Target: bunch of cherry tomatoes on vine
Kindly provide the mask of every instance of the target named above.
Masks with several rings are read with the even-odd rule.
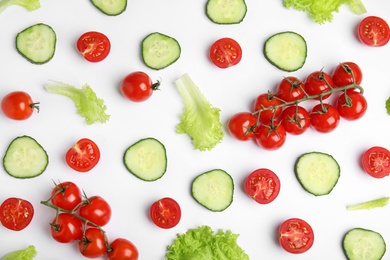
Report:
[[[230,117],[228,124],[228,129],[230,134],[237,139],[243,141],[254,140],[261,147],[268,150],[274,150],[279,148],[285,143],[287,134],[299,135],[305,132],[310,126],[315,130],[321,133],[327,133],[332,131],[340,124],[340,117],[349,120],[355,120],[361,118],[365,113],[367,109],[367,102],[363,94],[363,89],[360,85],[363,77],[360,67],[355,62],[344,62],[338,64],[330,74],[322,70],[315,71],[310,74],[303,80],[293,76],[289,76],[282,79],[278,84],[275,92],[269,92],[260,94],[254,101],[253,111],[239,112]],[[309,110],[300,103],[309,100],[319,101]],[[331,99],[327,99],[333,95],[335,97]]]

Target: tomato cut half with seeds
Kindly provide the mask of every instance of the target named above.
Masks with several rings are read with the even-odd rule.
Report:
[[[97,145],[91,140],[87,138],[82,138],[72,147],[68,151],[66,154],[66,161],[69,166],[73,169],[80,172],[86,172],[94,168],[100,159],[100,151]]]
[[[238,42],[231,38],[221,38],[212,44],[209,55],[211,60],[217,67],[222,68],[227,68],[235,65],[239,63],[242,57],[242,51],[241,47]]]
[[[267,204],[275,200],[278,195],[280,191],[280,181],[277,175],[273,171],[263,168],[261,168],[254,171],[246,177],[245,186],[245,191],[247,195],[251,197],[257,202],[261,204]]]
[[[83,56],[87,61],[92,62],[99,62],[103,60],[107,57],[110,52],[111,44],[107,36],[99,32],[94,31],[90,31],[81,35],[78,40],[76,44],[77,49]]]
[[[358,37],[361,42],[369,46],[378,47],[386,45],[390,39],[390,29],[388,23],[383,19],[379,17],[375,16],[368,16],[363,19],[359,24],[358,29]]]
[[[158,227],[166,229],[172,228],[178,224],[181,218],[181,210],[180,206],[174,199],[167,197],[165,197],[153,203],[150,208],[150,216],[152,220]]]
[[[370,148],[363,154],[362,159],[362,164],[363,168],[365,171],[367,173],[371,176],[377,178],[383,178],[389,175],[390,175],[390,151],[383,147],[375,146]]]
[[[291,218],[286,220],[280,225],[279,230],[279,240],[280,244],[286,251],[290,253],[297,254],[303,253],[307,251],[312,247],[314,240],[314,233],[312,227],[305,221],[301,219],[297,218]]]
[[[25,228],[29,225],[33,218],[34,214],[34,207],[29,201],[19,198],[12,197],[7,199],[1,204],[0,209],[0,220],[3,226],[11,230],[19,231]]]

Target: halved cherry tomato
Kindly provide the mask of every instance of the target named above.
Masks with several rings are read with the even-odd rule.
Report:
[[[75,216],[68,213],[61,213],[52,220],[51,226],[51,234],[54,240],[61,243],[69,243],[81,239],[83,234],[83,224],[81,220]]]
[[[279,240],[280,244],[287,252],[295,254],[304,253],[312,247],[314,240],[314,233],[312,227],[305,221],[301,219],[297,218],[286,219],[280,226],[279,229]]]
[[[356,63],[352,62],[343,62],[341,63],[335,67],[332,73],[332,79],[335,87],[341,87],[349,85],[354,83],[358,85],[360,85],[362,81],[363,76],[362,72],[360,68]]]
[[[108,253],[107,255],[109,260],[138,260],[139,256],[139,253],[137,247],[130,241],[126,239],[122,238],[118,238],[111,242],[110,244],[110,248],[108,249]]]
[[[52,196],[51,200],[52,204],[63,209],[68,210],[75,210],[82,200],[82,196],[81,191],[77,185],[72,182],[69,181],[60,183],[54,187],[51,194]]]
[[[160,85],[160,81],[153,83],[150,77],[145,73],[140,71],[136,71],[129,74],[125,77],[121,83],[120,88],[123,95],[128,99],[135,102],[139,102],[144,101],[150,98],[154,91],[158,89]]]
[[[39,105],[38,107],[39,102],[34,102],[29,94],[23,91],[15,91],[6,95],[2,100],[1,104],[1,108],[5,116],[11,119],[16,120],[24,120],[30,117],[35,109],[39,110]]]
[[[259,111],[257,110],[262,110],[259,117],[261,122],[269,123],[272,119],[276,119],[281,113],[282,111],[282,107],[274,108],[272,108],[279,105],[283,102],[279,99],[278,99],[276,95],[271,93],[263,93],[258,96],[255,100],[254,105],[254,112]]]
[[[325,103],[323,104],[318,104],[314,106],[310,114],[311,120],[310,118],[311,125],[313,128],[319,132],[323,133],[327,133],[332,131],[339,125],[340,119],[340,115],[336,108],[329,104]]]
[[[370,148],[363,154],[362,159],[363,160],[361,160],[363,168],[365,171],[367,173],[371,176],[377,178],[383,178],[390,175],[390,151],[383,147],[375,146]]]
[[[261,168],[254,171],[247,176],[245,183],[245,190],[246,194],[254,199],[258,203],[263,204],[267,204],[275,200],[278,195],[280,191],[280,181],[277,175],[272,171],[265,168]]]
[[[19,198],[12,197],[7,199],[1,204],[0,209],[0,220],[3,226],[11,230],[19,231],[25,228],[29,225],[33,218],[34,214],[34,207],[29,201]]]
[[[309,74],[305,80],[305,90],[308,95],[319,95],[330,90],[330,89],[334,87],[334,84],[331,76],[327,73],[321,70],[322,71],[316,71]],[[322,100],[324,100],[328,98],[331,94],[326,94],[328,95],[322,95]],[[316,96],[315,100],[320,100],[320,98]]]
[[[297,100],[305,97],[304,86],[304,84],[298,78],[291,76],[282,79],[277,86],[277,91],[276,89],[277,97],[280,99],[286,102],[295,101]]]
[[[88,62],[99,62],[103,60],[107,57],[110,52],[111,44],[107,36],[99,32],[94,31],[90,31],[81,35],[77,41],[76,46],[78,50]]]
[[[348,120],[355,120],[361,118],[365,113],[367,109],[367,102],[365,97],[360,93],[352,90],[353,89],[348,89],[347,91],[339,95],[339,96],[336,100],[336,104],[335,106],[339,113],[341,117],[342,117]]]
[[[284,109],[280,117],[281,122],[286,131],[287,132],[291,134],[298,135],[303,133],[309,128],[310,124],[310,115],[304,107],[298,106],[293,105],[295,106],[290,106]]]
[[[111,218],[112,213],[111,208],[109,204],[106,200],[99,196],[92,196],[83,202],[79,209],[79,212],[80,216],[85,218],[97,225],[102,226],[106,225],[108,223]]]
[[[100,159],[100,151],[97,145],[91,140],[87,138],[83,138],[77,141],[75,145],[68,150],[65,157],[67,164],[73,169],[80,172],[86,172],[90,170],[96,166]]]
[[[209,56],[211,60],[217,67],[222,68],[227,68],[235,65],[239,63],[242,57],[242,51],[241,47],[238,42],[231,38],[221,38],[212,44],[211,48],[210,46]]]
[[[264,123],[257,127],[255,131],[255,140],[258,145],[263,148],[269,150],[274,150],[278,149],[285,143],[286,139],[286,131],[281,123],[278,122],[274,120],[272,124],[271,122],[267,124]]]
[[[254,131],[256,127],[257,121],[257,117],[253,114],[249,112],[240,112],[235,114],[229,119],[228,124],[228,130],[231,135],[237,139],[243,141],[251,140],[253,139],[255,134]]]
[[[172,228],[178,224],[181,218],[181,209],[179,205],[174,199],[167,197],[165,197],[153,203],[150,208],[150,216],[152,220],[158,227],[166,229]]]
[[[390,39],[390,29],[388,23],[383,19],[379,17],[375,16],[368,16],[363,19],[359,24],[358,29],[358,37],[361,42],[369,46],[378,47],[386,45]]]
[[[107,247],[105,241],[105,236],[101,230],[97,228],[93,227],[86,229],[85,234],[82,239],[78,242],[79,250],[82,255],[88,258],[97,258],[101,257],[105,255],[107,251]]]

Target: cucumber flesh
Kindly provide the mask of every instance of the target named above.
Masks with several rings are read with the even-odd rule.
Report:
[[[36,140],[29,136],[21,136],[14,139],[10,144],[3,159],[3,165],[6,172],[10,175],[16,178],[32,178],[38,176],[43,173],[46,169],[48,164],[48,156],[46,152],[40,144]]]
[[[233,179],[228,173],[223,170],[219,169],[216,169],[203,173],[196,177],[192,183],[192,195],[199,204],[212,211],[218,212],[224,210],[230,206],[233,200],[234,186]]]
[[[312,152],[303,154],[299,157],[295,165],[295,172],[298,179],[303,188],[310,193],[316,196],[319,196],[329,194],[333,189],[337,183],[340,176],[340,167],[337,161],[330,155],[325,153],[317,152]]]
[[[346,255],[349,260],[380,260],[384,255],[386,251],[386,245],[385,241],[381,235],[377,232],[371,230],[360,228],[354,228],[347,232],[343,240],[343,248]]]
[[[16,39],[16,48],[19,53],[25,58],[32,63],[37,64],[42,64],[46,63],[52,59],[55,53],[56,45],[56,34],[54,30],[48,24],[38,23],[27,28],[17,34]]]
[[[176,39],[164,34],[158,32],[154,32],[145,37],[142,42],[142,57],[144,64],[150,68],[157,70],[162,69],[172,64],[178,60],[181,54],[181,47]]]
[[[247,11],[247,6],[244,0],[208,0],[206,7],[206,13],[209,19],[215,23],[220,24],[236,24],[242,22],[246,15]]]
[[[273,65],[281,70],[290,72],[295,71],[303,67],[305,63],[307,55],[307,45],[305,39],[301,35],[291,31],[287,31],[285,32],[281,32],[273,35],[266,40],[264,47],[264,54],[267,60]]]
[[[126,10],[127,4],[127,0],[91,0],[92,4],[97,8],[103,13],[110,16],[114,16],[118,15],[122,13]]]
[[[134,144],[129,147],[125,152],[124,157],[124,163],[128,171],[140,179],[147,181],[154,181],[161,178],[165,173],[167,169],[167,159],[165,146],[161,142],[154,138],[146,138],[140,140]]]

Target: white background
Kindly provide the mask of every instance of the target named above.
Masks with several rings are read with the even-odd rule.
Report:
[[[366,15],[378,15],[390,22],[390,2],[386,0],[363,1],[369,13],[360,16],[353,14],[348,7],[342,7],[333,22],[320,25],[312,22],[306,13],[285,9],[281,1],[247,1],[248,11],[243,23],[235,25],[216,25],[205,16],[205,1],[174,0],[158,1],[128,1],[127,11],[116,17],[105,16],[87,0],[42,0],[40,9],[30,13],[20,7],[10,7],[0,15],[0,98],[13,90],[28,91],[35,101],[39,101],[41,110],[26,121],[15,122],[0,115],[0,152],[3,156],[9,143],[19,135],[31,135],[46,149],[50,161],[47,170],[37,178],[23,180],[12,178],[2,169],[0,173],[0,202],[11,196],[28,199],[35,206],[35,215],[31,225],[18,233],[0,226],[0,255],[32,245],[36,246],[39,260],[83,259],[74,245],[57,243],[51,238],[48,223],[54,218],[54,210],[41,205],[40,201],[48,198],[54,181],[73,181],[89,195],[99,195],[109,201],[113,211],[112,220],[104,227],[109,238],[126,237],[138,247],[141,260],[163,260],[168,245],[172,243],[177,234],[202,225],[208,225],[214,229],[228,229],[240,234],[238,243],[252,259],[345,259],[342,249],[342,238],[350,228],[361,227],[378,231],[390,244],[389,206],[368,211],[346,212],[347,205],[390,195],[390,178],[374,179],[363,172],[359,163],[362,153],[371,146],[379,145],[390,149],[389,133],[390,118],[385,109],[385,101],[390,95],[390,45],[378,48],[366,47],[358,41],[356,34],[357,25]],[[194,150],[188,136],[174,133],[184,106],[173,81],[187,72],[209,101],[221,110],[221,119],[225,126],[230,116],[237,112],[250,110],[257,95],[274,89],[283,76],[293,75],[303,79],[312,71],[321,69],[330,72],[339,62],[352,61],[360,66],[364,74],[362,83],[368,103],[368,111],[362,119],[352,122],[341,120],[339,127],[331,133],[321,134],[311,129],[301,136],[289,136],[284,146],[276,151],[265,151],[252,142],[244,143],[235,140],[226,132],[223,141],[212,150],[203,152]],[[334,190],[328,196],[316,197],[303,190],[293,172],[294,162],[300,154],[317,150],[333,155],[341,166],[341,176]],[[162,179],[151,183],[144,182],[129,174],[122,163],[122,156],[127,147],[140,139],[151,136],[159,139],[166,147],[168,155],[168,171]],[[219,213],[212,212],[199,205],[190,195],[191,182],[199,173],[220,167],[232,175],[235,183],[234,201],[228,209]],[[292,74],[277,69],[267,62],[262,52],[264,41],[272,34],[288,30],[295,31],[305,37],[308,45],[308,56],[303,68]],[[79,87],[87,82],[106,103],[110,121],[105,124],[86,125],[83,118],[78,115],[72,101],[65,97],[45,92],[44,87],[51,80],[61,81]],[[48,23],[57,32],[57,46],[55,56],[48,64],[32,65],[17,53],[14,44],[16,33],[38,22]],[[148,34],[156,31],[169,35],[177,39],[182,48],[181,58],[171,66],[159,71],[150,70],[141,61],[140,50],[141,40]],[[280,223],[289,217],[299,217],[310,223],[315,233],[315,245],[307,252],[298,256],[287,253],[278,245],[277,230]],[[249,172],[262,167],[269,168],[279,175],[282,186],[278,199],[267,205],[259,205],[244,194],[242,185]],[[136,70],[146,71],[154,80],[162,79],[161,91],[156,92],[144,103],[132,103],[120,95],[119,84],[123,77]],[[79,173],[70,169],[64,160],[64,153],[78,140],[84,137],[92,138],[101,149],[101,162],[89,173]],[[76,52],[75,43],[81,34],[92,29],[107,34],[113,46],[110,55],[102,62],[95,64],[86,61]],[[243,50],[243,58],[238,65],[225,70],[216,67],[208,60],[208,47],[220,37],[232,37],[239,42]],[[148,217],[149,206],[155,201],[166,196],[176,199],[182,207],[182,220],[177,226],[169,230],[158,229]]]

